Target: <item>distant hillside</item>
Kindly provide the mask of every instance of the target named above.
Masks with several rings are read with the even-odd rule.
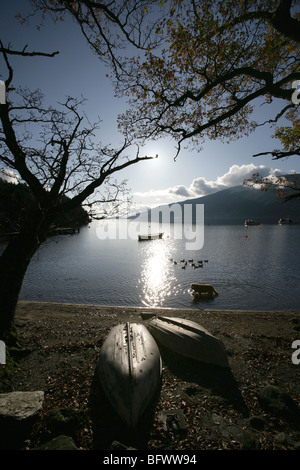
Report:
[[[300,200],[293,200],[285,202],[283,198],[279,198],[277,191],[273,190],[264,191],[240,185],[220,191],[210,195],[195,199],[184,201],[184,204],[189,203],[194,204],[204,204],[205,224],[238,224],[243,223],[245,219],[250,218],[262,223],[277,223],[280,218],[288,217],[294,220],[300,221]]]
[[[280,218],[290,217],[293,221],[300,223],[300,200],[295,199],[290,201],[285,202],[284,198],[278,197],[278,192],[271,189],[264,191],[241,185],[225,189],[209,195],[193,199],[189,199],[178,203],[180,205],[190,204],[194,206],[197,204],[204,204],[204,210],[205,224],[243,224],[246,219],[254,219],[261,223],[278,223]],[[163,205],[151,210],[152,214],[160,211]],[[170,209],[172,204],[167,205]]]
[[[24,184],[13,184],[0,179],[0,234],[19,231],[23,225],[29,214],[33,209],[36,203],[28,186]],[[61,227],[76,226],[76,227],[89,223],[89,218],[88,214],[81,206],[67,213],[60,214],[54,221],[54,224]],[[62,194],[61,199],[62,202],[68,198]]]

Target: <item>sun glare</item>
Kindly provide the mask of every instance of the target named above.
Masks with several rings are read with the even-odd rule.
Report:
[[[146,251],[145,261],[143,267],[141,279],[143,284],[144,303],[149,306],[157,306],[169,295],[170,287],[170,279],[169,264],[167,260],[167,252],[163,242],[158,241],[156,242],[151,242],[149,245],[145,246]]]

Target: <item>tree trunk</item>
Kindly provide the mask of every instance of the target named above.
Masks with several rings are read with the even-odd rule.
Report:
[[[17,342],[15,331],[15,326],[14,321],[16,308],[20,292],[26,271],[31,260],[34,254],[45,239],[49,223],[45,223],[45,219],[40,213],[31,217],[16,237],[10,240],[0,259],[0,300],[1,304],[0,315],[0,339],[4,340],[7,345],[12,345]]]

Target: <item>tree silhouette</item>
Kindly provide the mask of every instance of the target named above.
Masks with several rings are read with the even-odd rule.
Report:
[[[152,158],[145,156],[139,156],[139,149],[133,151],[133,140],[127,137],[119,148],[114,149],[97,141],[95,132],[99,126],[98,122],[91,124],[83,111],[84,100],[68,97],[56,107],[46,106],[41,92],[24,89],[14,90],[13,85],[14,72],[9,59],[10,54],[27,56],[27,51],[13,51],[1,43],[1,50],[7,70],[7,78],[5,82],[7,92],[6,103],[0,105],[0,169],[7,169],[17,175],[20,182],[26,185],[30,194],[30,210],[23,212],[18,235],[9,241],[0,258],[0,297],[1,301],[0,322],[0,336],[8,345],[16,340],[14,324],[15,310],[25,273],[34,254],[47,237],[51,226],[60,216],[78,208],[84,203],[98,202],[106,214],[111,205],[113,210],[117,210],[122,199],[126,194],[126,186],[124,181],[119,183],[112,178],[115,174],[132,165]],[[40,54],[33,52],[29,56]]]

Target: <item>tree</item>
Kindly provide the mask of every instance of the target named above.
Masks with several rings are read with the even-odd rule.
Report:
[[[120,117],[119,125],[125,132],[144,139],[172,136],[177,142],[179,154],[182,143],[193,144],[200,150],[206,139],[230,141],[249,134],[261,124],[250,119],[259,100],[271,105],[275,101],[279,101],[283,108],[274,116],[274,110],[270,109],[270,118],[267,123],[275,123],[284,118],[288,120],[273,135],[281,141],[284,149],[264,152],[258,155],[271,153],[276,159],[299,154],[299,92],[294,89],[300,84],[299,59],[299,0],[221,0],[156,0],[148,1],[140,0],[105,2],[94,0],[66,1],[60,0],[34,0],[35,12],[50,13],[57,19],[62,19],[64,14],[70,14],[79,25],[83,34],[94,51],[111,65],[113,79],[116,85],[117,95],[129,97],[130,109]],[[134,45],[131,59],[118,54],[125,39],[125,44]],[[293,144],[286,145],[285,135],[293,135]],[[110,30],[119,31],[112,42]],[[140,56],[134,55],[139,48]]]
[[[143,55],[123,61],[122,72],[115,78],[118,95],[127,95],[130,99],[130,111],[120,117],[120,126],[137,137],[154,138],[170,135],[177,141],[178,154],[183,143],[192,143],[199,149],[206,139],[231,141],[245,135],[254,130],[258,124],[250,119],[257,103],[271,104],[275,101],[281,105],[281,111],[274,116],[271,106],[270,119],[276,122],[281,118],[291,118],[292,128],[286,125],[277,131],[276,137],[284,142],[287,134],[297,135],[296,141],[281,152],[276,151],[277,158],[293,154],[299,155],[299,100],[292,100],[295,90],[292,85],[300,79],[299,64],[299,12],[295,11],[298,1],[286,0],[241,1],[233,0],[214,1],[210,0],[175,0],[168,2],[169,14],[165,15],[156,31],[165,37],[165,43],[157,49],[146,51]]]
[[[293,155],[300,155],[300,129],[299,108],[289,110],[286,114],[286,118],[291,122],[291,126],[283,126],[277,127],[273,136],[275,138],[279,139],[282,145],[282,149],[275,149],[272,151],[266,152],[262,152],[253,156],[255,157],[267,154],[271,154],[273,159],[275,160],[279,159]],[[274,120],[277,122],[277,119]]]
[[[20,183],[17,184],[3,180],[0,174],[0,237],[3,236],[4,238],[20,231],[35,206],[35,201],[28,185]],[[59,214],[55,220],[53,220],[53,231],[58,227],[72,227],[76,228],[89,223],[91,216],[84,208],[80,206],[66,213]],[[65,202],[68,198],[66,195],[62,194],[60,203]],[[5,179],[5,170],[2,175]]]
[[[157,47],[162,39],[157,33],[162,12],[162,0],[117,0],[113,1],[83,0],[78,1],[68,0],[32,0],[33,8],[33,15],[41,16],[41,26],[47,14],[51,16],[54,21],[63,21],[66,14],[71,15],[78,25],[83,35],[91,47],[101,59],[112,67],[114,76],[119,78],[123,71],[122,52],[131,45],[133,50],[146,51]],[[27,20],[20,15],[23,21]]]
[[[27,89],[14,90],[13,86],[14,72],[9,59],[10,54],[29,55],[39,55],[39,52],[14,51],[0,43],[2,53],[7,70],[7,77],[5,83],[7,92],[6,103],[0,105],[0,168],[7,168],[18,175],[19,181],[27,185],[31,196],[30,209],[23,218],[18,235],[10,240],[0,258],[0,297],[1,301],[0,322],[0,338],[10,345],[15,339],[14,314],[25,273],[34,253],[46,239],[51,225],[59,216],[79,207],[84,203],[91,203],[90,197],[104,208],[104,213],[110,204],[117,208],[122,195],[126,193],[125,182],[118,183],[111,178],[125,168],[152,157],[139,156],[139,150],[130,156],[133,141],[127,137],[121,146],[115,150],[96,141],[95,131],[100,123],[91,124],[82,109],[85,100],[68,97],[55,108],[44,104],[44,97],[40,91],[31,92]]]
[[[289,201],[293,199],[298,200],[300,199],[300,194],[299,175],[293,174],[289,175],[277,176],[262,177],[259,173],[254,173],[251,178],[245,180],[243,184],[250,187],[258,187],[261,191],[276,190],[278,197],[282,199],[283,203]]]

